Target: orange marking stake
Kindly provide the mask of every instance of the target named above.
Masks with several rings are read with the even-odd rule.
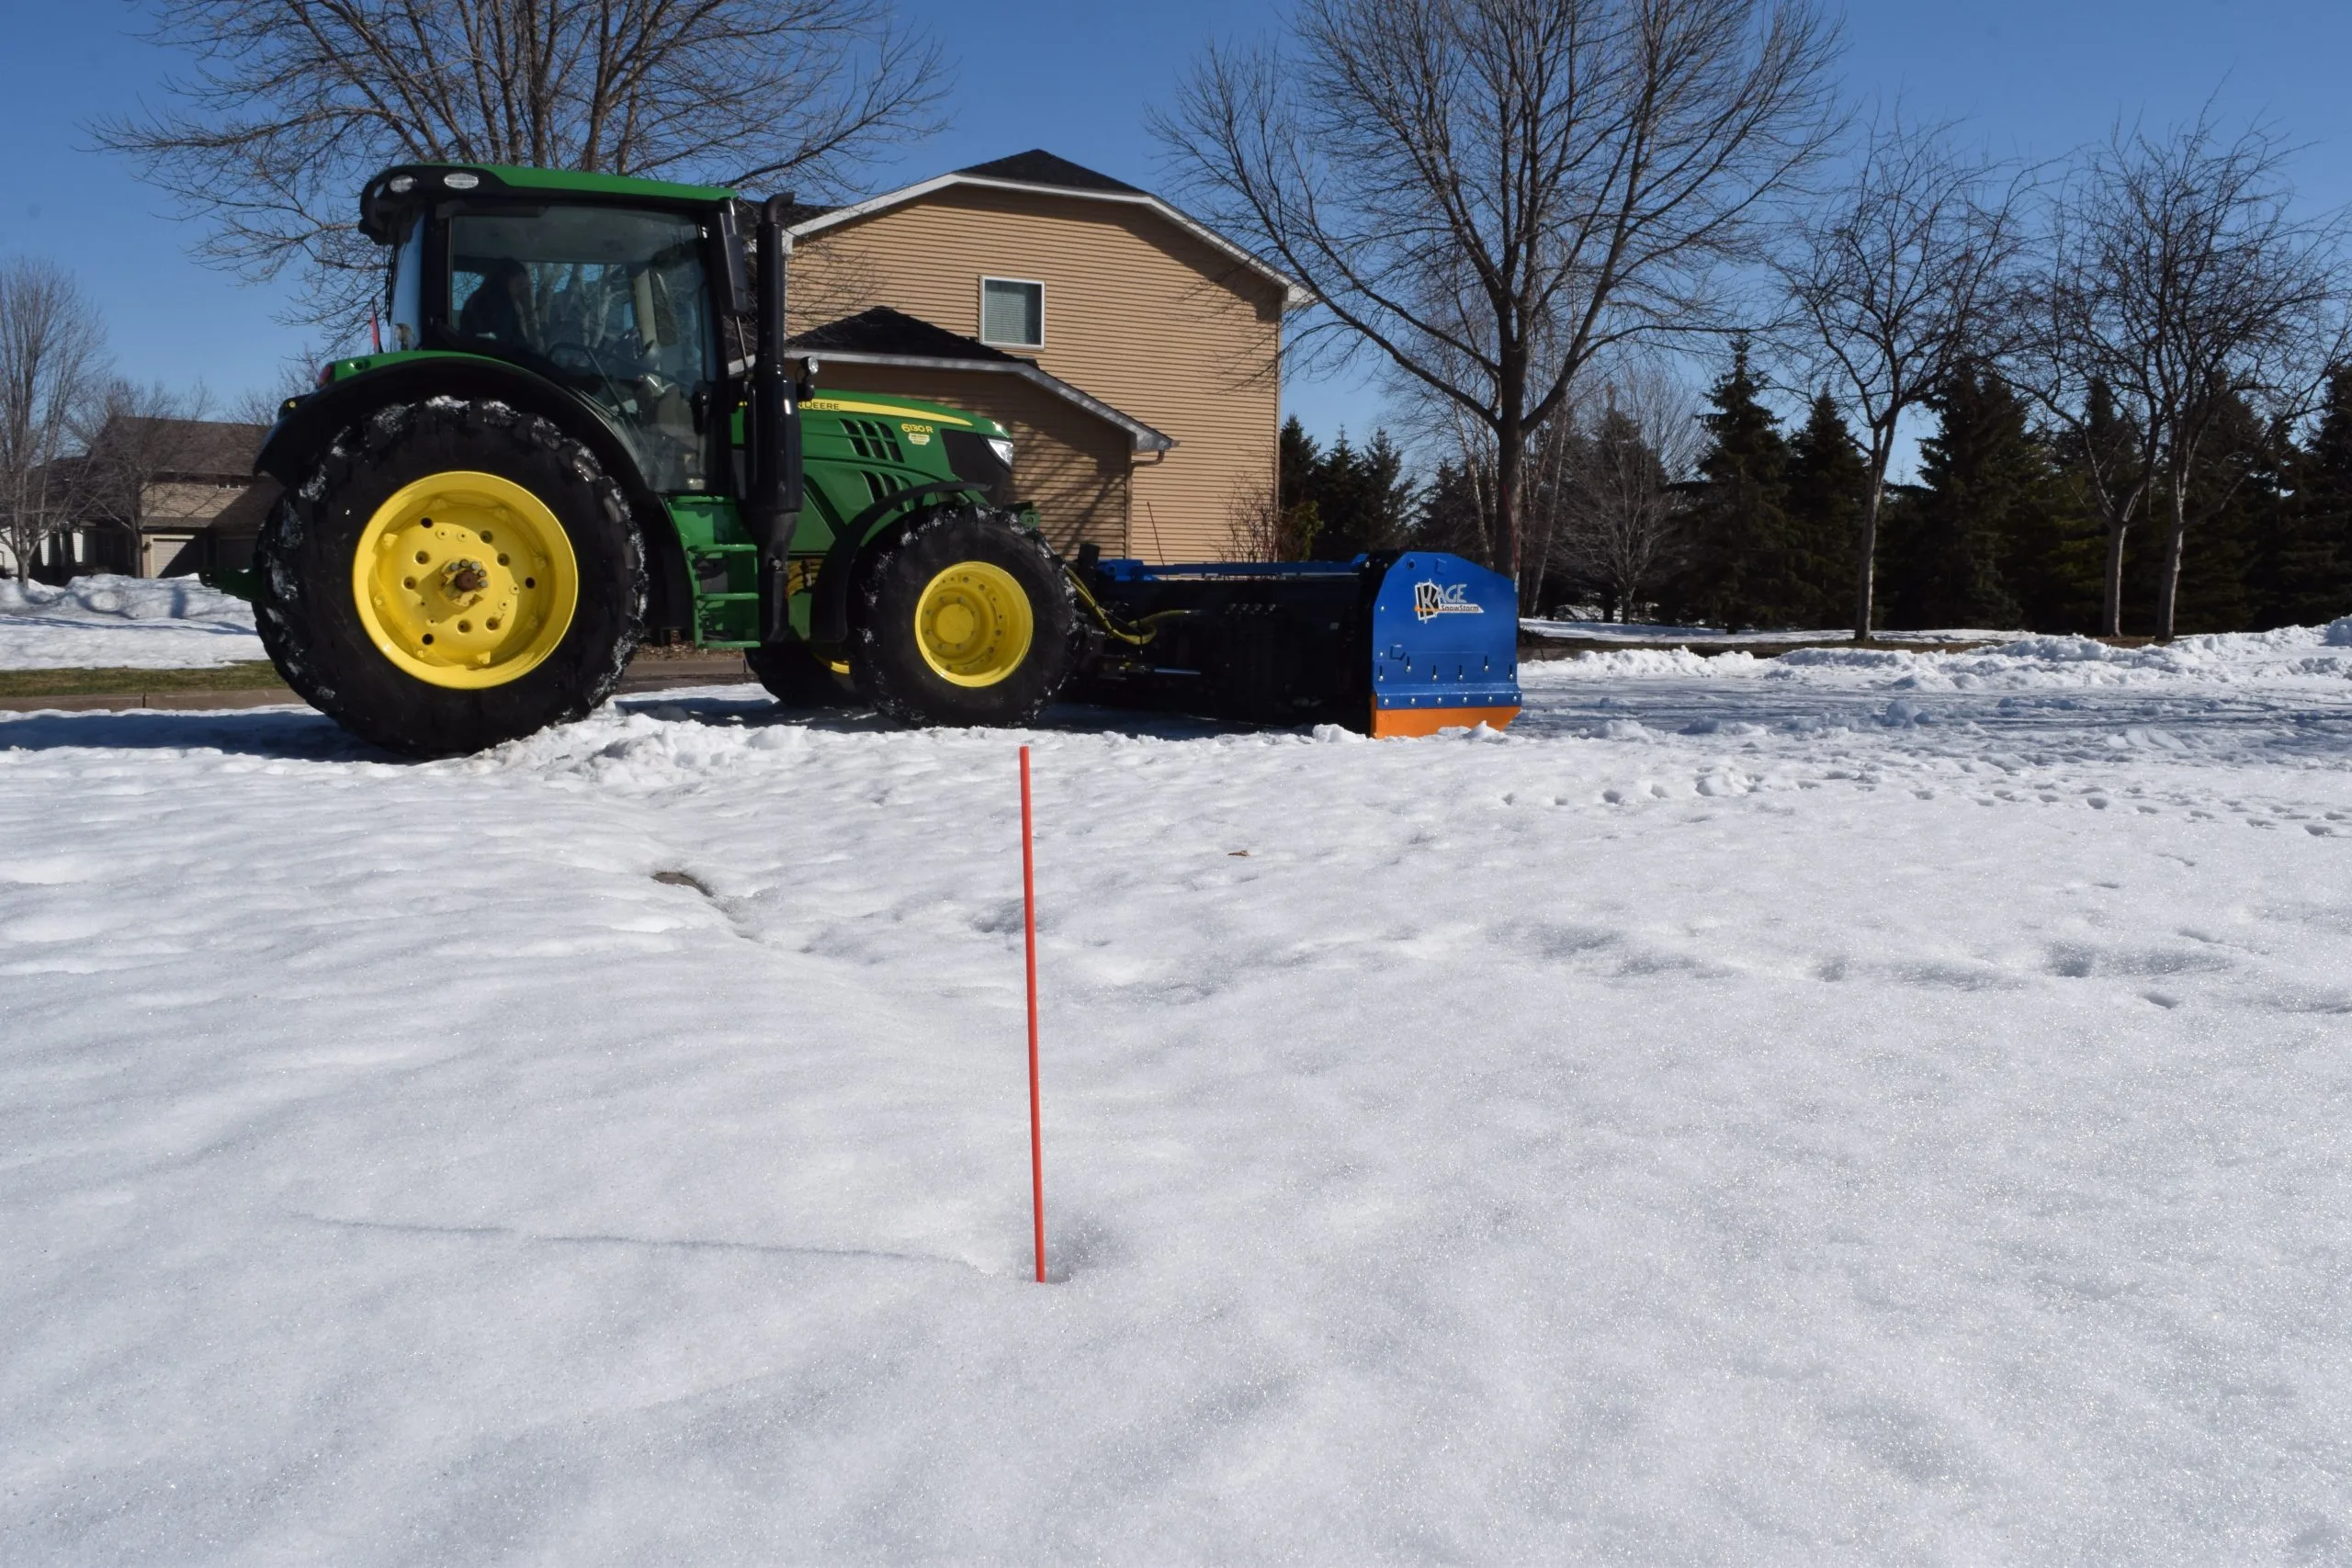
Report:
[[[1035,1281],[1046,1281],[1046,1235],[1043,1211],[1042,1149],[1039,1069],[1039,1021],[1036,974],[1035,906],[1029,746],[1020,747],[1020,773],[1027,1006],[1029,1084],[1035,1265]]]

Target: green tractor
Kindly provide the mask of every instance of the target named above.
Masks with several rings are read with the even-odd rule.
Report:
[[[363,190],[360,230],[390,252],[384,311],[390,344],[323,367],[316,391],[287,401],[256,461],[284,491],[253,544],[250,565],[217,559],[207,580],[252,599],[265,649],[296,693],[364,739],[415,755],[468,753],[586,715],[606,698],[648,636],[744,651],[754,674],[781,703],[802,707],[856,702],[909,723],[1021,725],[1057,695],[1263,723],[1336,722],[1379,736],[1509,720],[1517,711],[1514,589],[1509,580],[1443,553],[1392,551],[1347,562],[1152,564],[1055,556],[1012,488],[1013,443],[995,421],[925,400],[820,389],[786,371],[787,197],[752,208],[730,191],[606,175],[477,165],[413,164],[385,170]]]
[[[385,351],[330,363],[316,391],[286,403],[256,461],[285,492],[254,542],[250,570],[213,571],[219,584],[251,596],[266,651],[298,694],[367,739],[417,755],[466,753],[587,714],[612,692],[642,638],[673,633],[701,647],[740,649],[777,699],[804,706],[854,699],[911,722],[1001,725],[1023,722],[1063,686],[1084,644],[1069,579],[1039,536],[1034,512],[1011,505],[1012,441],[995,421],[924,401],[858,393],[822,398],[786,378],[784,201],[756,209],[756,247],[745,244],[748,209],[729,191],[603,175],[482,166],[410,165],[385,171],[365,188],[360,229],[390,251]]]

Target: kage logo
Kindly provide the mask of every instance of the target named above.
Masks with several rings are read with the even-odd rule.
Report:
[[[1466,599],[1467,584],[1442,585],[1432,581],[1420,581],[1414,585],[1414,613],[1419,620],[1427,621],[1445,614],[1485,614],[1482,606]]]

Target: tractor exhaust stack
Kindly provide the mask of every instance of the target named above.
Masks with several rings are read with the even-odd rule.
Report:
[[[789,195],[777,195],[763,203],[756,231],[759,263],[751,410],[752,476],[743,513],[747,527],[759,549],[760,641],[772,644],[788,636],[787,596],[788,552],[801,503],[802,467],[799,423],[785,364],[786,290],[785,286],[793,240],[783,220],[793,201]]]

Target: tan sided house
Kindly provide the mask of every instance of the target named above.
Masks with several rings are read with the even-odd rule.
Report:
[[[186,575],[198,570],[205,535],[214,529],[249,532],[257,526],[277,493],[274,484],[255,482],[252,463],[267,427],[257,423],[115,414],[107,419],[83,456],[63,460],[62,492],[70,499],[71,523],[44,539],[28,575],[56,583],[91,571],[150,577]]]
[[[1163,562],[1231,556],[1236,510],[1267,495],[1276,479],[1281,327],[1284,311],[1306,298],[1289,279],[1151,194],[1038,150],[953,172],[838,209],[805,209],[794,225],[793,351],[817,362],[819,397],[869,391],[907,393],[976,411],[1004,423],[1016,440],[1015,496],[1037,503],[1050,542],[1063,551],[1090,541],[1109,553]]]

